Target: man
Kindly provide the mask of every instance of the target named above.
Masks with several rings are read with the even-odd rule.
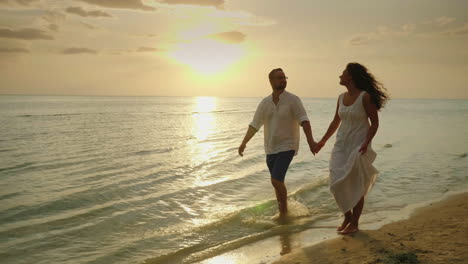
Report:
[[[284,218],[287,214],[287,190],[284,183],[287,170],[293,158],[297,154],[299,146],[300,131],[299,127],[301,125],[306,136],[311,152],[315,155],[315,147],[316,143],[313,139],[310,123],[306,112],[299,97],[284,90],[287,85],[287,78],[281,67],[273,70],[269,74],[269,80],[273,91],[271,95],[263,99],[257,108],[253,120],[250,124],[247,132],[238,150],[239,155],[242,156],[248,142],[252,138],[262,125],[264,125],[264,143],[265,151],[267,155],[266,160],[271,176],[271,182],[275,190],[278,206],[280,218]]]

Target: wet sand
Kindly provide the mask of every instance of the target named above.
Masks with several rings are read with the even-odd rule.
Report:
[[[357,263],[375,264],[380,263],[390,264],[395,263],[468,263],[468,191],[428,205],[415,211],[409,219],[399,221],[388,224],[377,230],[361,230],[357,233],[327,240],[312,246],[295,249],[290,253],[283,256],[273,263],[280,264],[301,264],[318,263],[322,264]]]

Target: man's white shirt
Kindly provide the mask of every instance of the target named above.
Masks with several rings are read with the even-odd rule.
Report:
[[[278,104],[274,104],[272,95],[265,97],[258,106],[253,119],[250,125],[258,131],[264,124],[264,144],[266,154],[273,154],[290,150],[295,150],[295,155],[297,155],[299,147],[300,131],[300,124],[305,121],[309,121],[307,114],[299,97],[286,91],[284,91],[280,94]]]

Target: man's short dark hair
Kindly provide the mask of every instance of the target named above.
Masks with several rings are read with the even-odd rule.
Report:
[[[280,68],[275,68],[277,69],[273,69],[269,74],[268,76],[270,80],[271,79],[272,79],[274,73],[278,71],[284,71]]]

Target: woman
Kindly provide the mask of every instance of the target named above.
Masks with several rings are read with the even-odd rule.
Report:
[[[341,234],[350,234],[358,231],[358,224],[364,203],[364,199],[372,187],[379,172],[371,165],[377,156],[371,146],[371,142],[377,131],[379,124],[378,112],[385,104],[388,99],[385,89],[363,65],[356,63],[349,63],[340,77],[340,84],[346,87],[347,92],[341,94],[338,99],[335,115],[326,133],[316,147],[316,151],[320,150],[339,127],[335,144],[331,153],[330,168],[330,189],[340,209],[344,214],[344,221],[336,230]]]

